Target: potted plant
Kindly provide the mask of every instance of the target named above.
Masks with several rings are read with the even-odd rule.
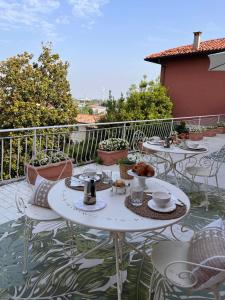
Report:
[[[204,136],[208,137],[212,137],[216,136],[216,132],[217,134],[216,130],[216,126],[207,126],[204,132]]]
[[[184,139],[188,139],[189,134],[189,130],[186,126],[186,122],[184,121],[180,121],[180,124],[175,124],[174,129],[177,133],[179,138]]]
[[[28,180],[30,184],[35,184],[36,177],[39,175],[44,178],[50,180],[55,181],[64,178],[72,176],[73,164],[73,160],[68,158],[64,153],[60,152],[55,152],[51,150],[46,150],[48,151],[42,151],[36,155],[36,157],[32,159],[29,163],[25,163],[25,166],[24,164],[26,175]]]
[[[97,154],[98,156],[101,160],[104,165],[112,165],[117,163],[117,161],[123,158],[126,158],[128,154],[128,150],[129,144],[126,140],[119,138],[109,138],[109,139],[101,141],[98,146]]]
[[[223,122],[218,122],[217,125],[217,133],[221,134],[225,133],[225,123]]]
[[[204,135],[203,134],[203,129],[200,127],[192,127],[194,128],[190,128],[189,131],[189,139],[193,141],[197,141],[202,140]]]
[[[127,171],[132,169],[132,168],[135,164],[136,162],[128,158],[123,158],[118,161],[120,172],[120,177],[123,179],[133,179],[133,176],[127,174]]]

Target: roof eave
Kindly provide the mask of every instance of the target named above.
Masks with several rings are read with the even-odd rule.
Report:
[[[145,57],[144,60],[146,61],[155,63],[160,64],[164,61],[168,59],[175,58],[187,57],[200,56],[206,56],[210,54],[217,53],[225,51],[225,48],[221,49],[219,49],[204,51],[201,52],[187,53],[173,55],[169,55],[156,57]]]

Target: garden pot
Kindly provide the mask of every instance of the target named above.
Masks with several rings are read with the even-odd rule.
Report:
[[[218,134],[224,134],[225,132],[225,127],[217,127],[216,130]]]
[[[48,165],[38,166],[34,166],[30,164],[26,163],[25,166],[25,170],[29,183],[30,183],[34,185],[37,175],[39,175],[45,178],[46,179],[54,181],[72,176],[73,164],[73,160],[67,160],[59,162],[53,163],[52,163]]]
[[[103,165],[105,165],[109,166],[117,163],[118,161],[119,160],[127,157],[128,153],[128,151],[127,149],[125,150],[112,151],[108,151],[100,150],[98,148],[97,152],[98,156],[100,159]]]
[[[204,131],[204,133],[203,133],[205,137],[212,137],[216,136],[216,134],[215,129],[206,129],[208,130]]]
[[[121,179],[129,180],[135,178],[132,176],[127,174],[127,171],[132,169],[135,164],[135,162],[133,165],[129,164],[120,164],[119,167],[120,171],[120,175]]]
[[[197,132],[190,132],[189,135],[189,139],[193,141],[198,141],[203,139],[203,133]]]

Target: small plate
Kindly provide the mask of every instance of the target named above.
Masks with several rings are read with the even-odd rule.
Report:
[[[153,145],[162,145],[164,141],[162,140],[158,140],[160,141],[147,141],[148,144]]]
[[[89,212],[96,211],[100,210],[106,207],[107,204],[106,201],[102,200],[98,200],[97,198],[96,204],[92,205],[87,205],[83,203],[83,199],[80,199],[74,203],[75,208],[79,209],[80,210]]]
[[[157,206],[154,201],[153,199],[152,199],[148,201],[148,207],[157,212],[163,212],[165,213],[174,211],[176,209],[176,205],[175,201],[171,200],[167,206],[163,208]]]
[[[88,180],[93,179],[96,181],[99,181],[100,180],[100,176],[96,175],[93,177],[93,178],[82,174],[79,176],[79,180],[84,181]]]

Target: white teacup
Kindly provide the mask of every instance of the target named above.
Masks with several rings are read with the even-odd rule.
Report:
[[[165,192],[154,192],[152,195],[152,197],[154,201],[158,207],[163,207],[161,208],[168,206],[166,205],[170,202],[171,198],[171,195],[169,193]]]

